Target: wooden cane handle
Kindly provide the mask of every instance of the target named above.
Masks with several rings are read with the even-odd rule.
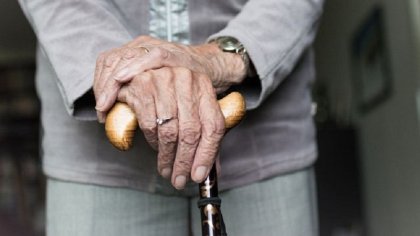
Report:
[[[128,150],[132,146],[134,134],[137,127],[138,126],[136,117],[134,113],[126,103],[117,102],[107,115],[105,125],[106,134],[111,143],[118,149],[122,151]],[[239,93],[233,92],[218,101],[220,107],[225,119],[225,127],[228,129],[232,128],[240,122],[244,115],[246,110],[244,97]]]

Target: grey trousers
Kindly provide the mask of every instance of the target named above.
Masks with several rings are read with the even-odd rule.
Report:
[[[197,198],[176,197],[147,193],[134,190],[73,183],[49,179],[47,190],[47,236],[179,236],[188,236],[190,225],[194,236],[201,236],[200,219],[199,210],[196,205]],[[227,230],[229,236],[318,236],[318,228],[314,180],[313,171],[309,169],[273,178],[261,182],[219,193],[222,200],[222,210]]]

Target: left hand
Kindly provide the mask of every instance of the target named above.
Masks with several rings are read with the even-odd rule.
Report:
[[[173,43],[147,36],[141,36],[120,48],[113,49],[101,54],[98,58],[96,67],[94,87],[95,96],[97,100],[97,107],[99,122],[104,122],[105,115],[115,102],[120,88],[124,84],[129,82],[137,75],[148,70],[157,69],[164,67],[183,67],[195,72],[207,75],[217,92],[221,92],[227,89],[232,85],[241,83],[246,74],[246,69],[241,57],[238,55],[230,53],[225,53],[219,49],[217,45],[212,43],[195,46],[191,46]]]

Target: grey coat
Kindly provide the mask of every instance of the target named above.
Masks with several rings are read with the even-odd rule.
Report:
[[[115,150],[106,140],[103,126],[95,121],[94,103],[88,99],[91,93],[96,57],[102,51],[124,44],[139,35],[149,34],[149,0],[19,0],[39,40],[37,80],[37,87],[42,103],[42,112],[44,172],[51,177],[71,181],[133,188],[151,192],[172,193],[172,189],[167,181],[160,178],[156,170],[156,155],[148,146],[141,135],[137,135],[134,149],[125,153]],[[311,113],[310,86],[315,76],[313,57],[310,47],[314,39],[324,0],[189,0],[188,5],[190,24],[190,43],[195,44],[203,43],[212,38],[223,35],[236,37],[244,44],[257,71],[258,78],[251,79],[235,89],[245,94],[249,111],[244,121],[225,137],[221,150],[222,175],[220,181],[220,189],[235,187],[307,167],[313,163],[316,157],[315,133]]]

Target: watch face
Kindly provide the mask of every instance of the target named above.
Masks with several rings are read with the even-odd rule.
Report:
[[[227,38],[222,38],[220,41],[220,45],[223,50],[224,51],[231,52],[235,52],[239,50],[239,49],[243,47],[241,43],[236,39],[231,37],[225,37]]]

